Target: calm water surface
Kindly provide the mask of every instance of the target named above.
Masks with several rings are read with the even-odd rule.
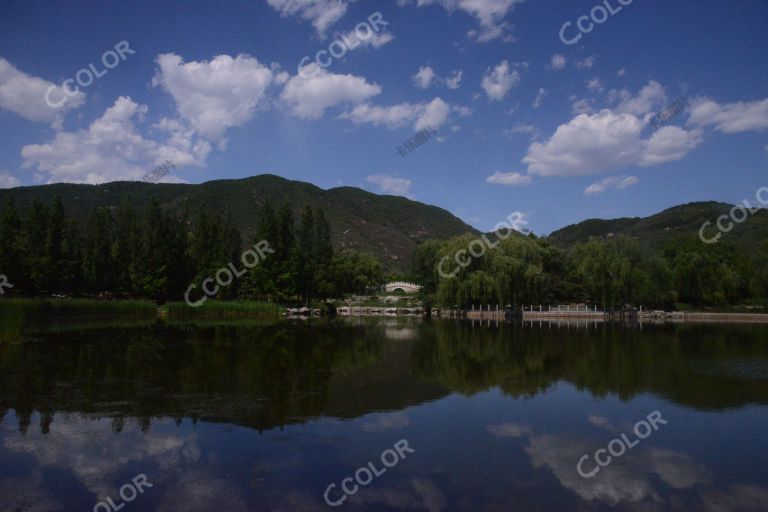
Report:
[[[0,343],[0,511],[108,511],[107,496],[121,511],[432,511],[749,511],[768,510],[768,327],[728,325],[642,326],[489,325],[409,319],[341,319],[337,321],[209,324],[76,322],[44,322],[28,327],[21,340]],[[323,501],[326,488],[331,501],[343,500],[342,482],[371,460],[377,473],[382,471],[381,455],[402,439],[412,451],[334,509]],[[632,449],[619,440],[610,447],[618,455],[588,479],[580,475],[576,465],[585,456],[582,473],[598,468],[593,455],[624,434]],[[139,474],[152,485],[128,502],[121,502],[119,492]],[[644,440],[636,437],[635,424],[657,411],[663,421]]]

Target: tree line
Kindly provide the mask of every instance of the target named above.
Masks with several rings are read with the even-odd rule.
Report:
[[[180,300],[191,283],[200,281],[230,263],[239,261],[245,244],[242,235],[228,214],[223,215],[200,208],[194,211],[165,209],[154,199],[145,209],[136,209],[129,200],[119,206],[94,209],[82,227],[64,209],[61,199],[57,197],[50,206],[35,200],[25,216],[20,215],[13,202],[6,203],[0,215],[0,270],[14,286],[13,293],[32,296],[50,294],[145,298],[159,301]],[[276,212],[269,202],[262,207],[254,243],[265,239],[276,252],[220,293],[218,298],[307,302],[344,293],[358,293],[383,282],[383,268],[374,256],[347,250],[336,253],[332,248],[330,227],[322,209],[303,208],[296,223],[293,207],[285,202]]]
[[[682,305],[697,307],[718,307],[749,304],[765,307],[768,302],[768,242],[755,253],[725,242],[712,245],[702,244],[695,235],[678,237],[658,247],[652,247],[624,235],[601,239],[594,238],[564,250],[554,246],[547,239],[518,235],[499,240],[499,244],[478,257],[473,257],[465,268],[454,263],[456,253],[466,248],[476,239],[470,234],[443,241],[427,241],[417,248],[413,260],[412,277],[424,286],[421,293],[425,303],[449,307],[476,304],[526,305],[530,304],[587,303],[610,309],[642,305],[648,308],[673,309]],[[439,272],[441,261],[450,272]]]

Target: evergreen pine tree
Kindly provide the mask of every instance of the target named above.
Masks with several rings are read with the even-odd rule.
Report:
[[[22,257],[22,224],[13,202],[9,201],[6,205],[0,219],[0,275],[5,275],[17,288],[24,289],[24,278],[27,274]]]
[[[296,268],[297,290],[307,304],[314,295],[314,276],[316,267],[315,262],[315,228],[314,215],[312,209],[308,205],[303,209],[297,234],[296,257]]]

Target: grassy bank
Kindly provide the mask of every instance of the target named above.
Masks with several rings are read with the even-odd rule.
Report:
[[[107,300],[85,299],[66,299],[2,298],[0,302],[0,340],[16,338],[21,332],[23,326],[30,320],[35,318],[80,316],[84,315],[127,316],[147,318],[155,317],[157,313],[157,307],[153,302],[141,300]]]
[[[18,316],[22,318],[49,316],[76,315],[121,315],[128,314],[133,315],[150,316],[156,314],[157,307],[153,302],[144,300],[107,300],[85,299],[55,299],[15,298],[0,300],[0,315],[4,318],[11,316]]]
[[[277,304],[271,303],[244,301],[208,301],[200,307],[193,308],[182,302],[171,302],[166,304],[163,309],[170,317],[175,318],[216,317],[239,316],[275,316],[279,315],[283,312],[283,308]]]

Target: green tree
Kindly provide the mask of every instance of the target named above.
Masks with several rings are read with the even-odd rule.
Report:
[[[316,263],[315,258],[315,224],[313,211],[309,206],[305,206],[302,212],[297,233],[297,242],[295,252],[297,291],[306,303],[314,296]]]
[[[24,282],[24,276],[28,275],[24,263],[22,251],[22,223],[13,202],[9,201],[6,205],[0,218],[0,274],[5,275],[13,282],[15,287],[23,289],[29,284]]]
[[[112,278],[115,267],[112,256],[112,215],[108,209],[97,209],[91,213],[88,223],[87,236],[84,251],[84,274],[87,290],[92,293],[99,293],[110,292],[114,290],[114,282]]]

